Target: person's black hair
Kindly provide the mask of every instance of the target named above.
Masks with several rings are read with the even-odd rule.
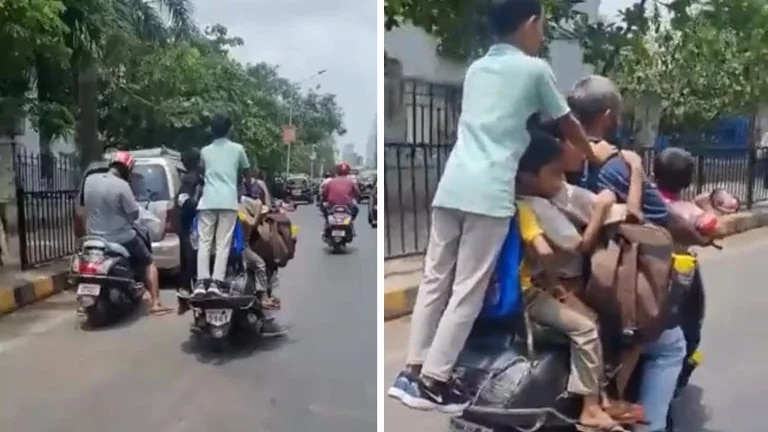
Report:
[[[529,145],[519,161],[518,168],[518,172],[537,175],[544,166],[561,157],[563,153],[563,148],[560,142],[554,137],[539,129],[534,129],[529,131],[531,140]]]
[[[210,122],[210,127],[212,135],[216,138],[224,138],[229,133],[232,126],[231,119],[226,115],[222,113],[216,113],[212,118]]]
[[[535,131],[542,132],[554,137],[559,140],[563,140],[564,138],[560,128],[556,120],[552,119],[544,121],[541,118],[540,114],[534,114],[530,117],[529,117],[526,123],[527,130],[531,133]]]
[[[564,135],[563,137],[562,131],[559,125],[556,120],[548,120],[540,124],[540,129],[545,133],[554,137],[559,140],[564,140]]]
[[[674,147],[669,147],[655,154],[653,165],[654,180],[660,189],[674,193],[678,193],[690,186],[692,182],[695,168],[695,159],[690,153],[683,149]]]
[[[200,163],[200,153],[198,149],[191,149],[184,152],[181,156],[181,160],[184,167],[189,171],[198,168]]]
[[[516,32],[521,26],[533,18],[539,19],[543,13],[542,5],[540,0],[488,0],[487,19],[491,32],[497,37],[505,37]]]

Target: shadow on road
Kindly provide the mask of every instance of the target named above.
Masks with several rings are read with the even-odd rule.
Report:
[[[246,358],[260,352],[269,352],[297,342],[299,340],[291,338],[290,334],[283,337],[271,338],[264,338],[255,336],[252,334],[244,335],[233,340],[232,343],[227,343],[218,347],[214,345],[212,341],[207,338],[190,334],[189,338],[180,344],[181,351],[188,354],[194,355],[197,361],[203,364],[208,364],[216,366],[224,365],[234,360]]]
[[[710,421],[712,417],[710,409],[703,404],[704,394],[704,389],[692,383],[681,393],[678,399],[674,404],[673,411],[675,422],[675,432],[722,432],[724,431],[706,428],[706,424]]]

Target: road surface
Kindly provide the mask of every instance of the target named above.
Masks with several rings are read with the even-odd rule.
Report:
[[[372,432],[376,430],[376,232],[361,220],[357,227],[358,235],[347,255],[329,256],[319,238],[322,221],[315,206],[303,206],[291,217],[301,228],[296,257],[283,272],[279,294],[285,306],[281,317],[293,326],[288,338],[270,343],[264,341],[229,355],[207,354],[189,344],[190,316],[140,317],[113,328],[97,331],[83,331],[76,327],[74,296],[63,294],[0,319],[0,429],[9,431],[42,432],[76,431],[81,432],[302,432]],[[163,292],[167,303],[174,304],[172,291]]]
[[[763,417],[766,407],[765,392],[768,387],[768,371],[765,359],[768,354],[762,335],[768,325],[768,292],[766,288],[765,258],[768,254],[768,229],[760,229],[728,240],[723,251],[707,251],[702,254],[702,267],[707,293],[707,313],[703,337],[704,364],[694,374],[691,384],[675,405],[675,413],[679,432],[764,432],[765,428]],[[385,404],[385,418],[386,432],[420,431],[425,432],[447,432],[447,417],[439,414],[411,411],[388,397]],[[407,318],[385,324],[385,386],[389,385],[405,360],[409,323]]]

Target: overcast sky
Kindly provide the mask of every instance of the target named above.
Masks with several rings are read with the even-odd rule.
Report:
[[[635,0],[601,0],[599,11],[600,13],[609,17],[614,17],[619,10],[630,6],[637,1]]]
[[[254,63],[262,61],[278,65],[283,76],[296,81],[312,75],[322,69],[327,69],[326,73],[304,84],[305,89],[320,84],[321,91],[336,94],[338,103],[345,112],[344,123],[349,133],[338,139],[339,150],[346,143],[353,142],[359,154],[365,155],[364,149],[371,131],[376,109],[376,55],[377,17],[376,0],[193,0],[196,8],[195,15],[200,27],[220,23],[228,28],[230,35],[243,37],[245,45],[231,53],[240,61]]]

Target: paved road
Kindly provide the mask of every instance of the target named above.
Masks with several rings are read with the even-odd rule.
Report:
[[[765,392],[768,387],[768,374],[765,358],[768,353],[762,336],[768,324],[768,293],[765,289],[765,258],[768,254],[768,228],[729,239],[724,251],[702,254],[703,273],[707,291],[707,314],[703,338],[704,365],[694,374],[692,383],[675,407],[679,427],[677,432],[763,432],[765,428],[763,417],[766,407]],[[447,432],[447,418],[438,414],[411,411],[388,397],[385,406],[386,432],[416,431],[431,432]],[[385,385],[389,385],[404,361],[408,332],[408,319],[388,323],[385,327]]]
[[[230,355],[205,354],[193,349],[188,342],[190,316],[141,317],[113,329],[86,332],[76,328],[72,295],[62,295],[0,319],[0,430],[36,432],[130,432],[141,431],[164,432],[364,432],[376,430],[376,232],[364,223],[358,224],[358,235],[349,254],[334,256],[327,254],[319,239],[321,220],[315,207],[300,207],[292,219],[302,227],[296,258],[283,273],[280,295],[284,304],[283,318],[293,325],[290,336],[278,343],[263,343]],[[165,292],[166,301],[172,302],[172,292]]]

